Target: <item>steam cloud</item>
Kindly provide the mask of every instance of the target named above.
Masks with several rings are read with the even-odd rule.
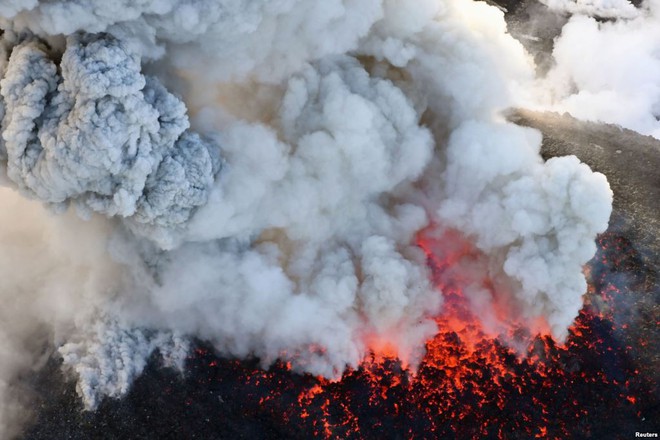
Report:
[[[433,336],[443,301],[416,241],[421,232],[442,238],[443,231],[455,230],[479,250],[478,261],[457,263],[457,270],[472,274],[466,291],[485,323],[498,332],[513,323],[551,332],[560,341],[577,314],[586,285],[581,269],[595,251],[594,237],[608,226],[612,197],[606,179],[571,156],[543,162],[539,154],[541,134],[503,121],[502,110],[528,102],[538,83],[530,56],[507,32],[501,11],[486,4],[463,1],[354,0],[308,1],[61,1],[13,0],[0,4],[0,117],[0,178],[8,187],[0,191],[0,279],[0,397],[6,404],[0,415],[0,428],[11,434],[9,422],[20,412],[16,377],[47,346],[55,346],[67,370],[75,372],[85,407],[93,410],[104,396],[122,396],[156,349],[168,365],[183,365],[190,336],[210,341],[222,355],[260,357],[265,367],[277,359],[290,361],[294,370],[338,379],[347,368],[356,368],[370,350],[386,344],[414,369],[424,355],[424,342]],[[570,20],[555,48],[556,68],[543,82],[555,88],[574,80],[581,92],[563,97],[560,106],[607,110],[601,105],[583,107],[581,99],[599,99],[601,88],[629,97],[624,81],[611,69],[596,78],[569,52],[576,33],[589,30],[595,54],[611,32],[625,35],[638,19],[652,28],[655,6],[641,13],[623,4],[626,22],[599,25],[581,14]],[[652,133],[658,98],[641,91],[629,122],[608,114],[602,118]],[[657,50],[644,45],[634,61],[657,66]],[[649,76],[648,87],[658,92],[657,77]]]
[[[627,1],[611,1],[604,0],[591,2],[557,1],[547,1],[548,6],[559,12],[577,12],[565,25],[555,44],[553,54],[556,64],[545,80],[545,96],[541,99],[542,105],[560,111],[566,111],[581,119],[616,124],[660,139],[660,1],[646,0],[638,10]],[[598,16],[615,19],[602,23]]]

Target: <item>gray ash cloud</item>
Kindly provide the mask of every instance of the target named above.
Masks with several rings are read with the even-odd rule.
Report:
[[[4,68],[4,77],[0,85],[3,113],[0,155],[6,162],[6,175],[23,193],[61,208],[72,202],[83,212],[87,210],[124,218],[131,227],[164,243],[173,239],[167,235],[186,223],[194,209],[206,202],[208,191],[221,164],[218,148],[190,131],[185,105],[161,85],[157,79],[142,75],[139,57],[111,35],[78,34],[67,38],[65,50],[58,64],[44,44],[33,38],[14,46]]]

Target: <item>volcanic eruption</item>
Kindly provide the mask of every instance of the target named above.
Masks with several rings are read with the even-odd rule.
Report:
[[[583,307],[588,285],[583,267],[602,245],[613,205],[608,179],[573,156],[541,157],[542,133],[507,120],[513,107],[569,111],[580,119],[614,123],[657,137],[660,75],[640,74],[634,94],[620,78],[629,70],[590,75],[606,62],[595,54],[591,65],[570,51],[577,34],[588,34],[594,51],[617,34],[632,39],[631,28],[657,29],[657,4],[605,6],[547,2],[560,15],[554,65],[543,73],[526,47],[508,33],[502,9],[471,0],[189,1],[15,0],[0,4],[0,204],[1,299],[0,320],[0,433],[19,436],[41,371],[58,371],[74,382],[79,404],[92,414],[133,392],[131,386],[154,361],[162,375],[180,371],[194,390],[205,367],[252,402],[232,417],[279,417],[280,431],[252,435],[354,438],[378,436],[392,428],[402,437],[442,435],[506,437],[566,437],[584,412],[584,396],[574,392],[564,409],[549,406],[550,384],[568,381],[581,391],[596,380],[617,398],[650,400],[636,381],[583,368],[571,349],[610,343],[609,329],[592,324],[612,318]],[[498,426],[492,411],[513,412],[514,396],[525,396],[542,414],[525,412]],[[647,41],[631,55],[635,65],[659,67],[657,47]],[[635,113],[602,106],[611,98],[626,103]],[[588,273],[592,291],[600,275],[593,267]],[[550,412],[565,411],[556,425]],[[441,409],[456,399],[464,404]],[[374,424],[372,410],[384,418]]]

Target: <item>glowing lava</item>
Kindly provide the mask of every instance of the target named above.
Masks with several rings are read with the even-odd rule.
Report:
[[[207,384],[218,384],[226,395],[238,395],[247,391],[249,398],[241,401],[243,417],[267,418],[274,428],[264,434],[273,438],[507,438],[612,438],[613,433],[639,430],[644,426],[653,426],[653,415],[657,401],[657,386],[639,371],[630,346],[622,340],[613,321],[612,309],[602,305],[617,303],[613,296],[621,287],[608,280],[607,261],[617,255],[619,265],[629,264],[632,253],[616,247],[618,237],[611,235],[601,238],[599,252],[592,267],[589,300],[571,328],[566,344],[559,346],[549,336],[528,337],[527,353],[520,354],[483,330],[469,310],[468,303],[459,290],[444,285],[445,313],[437,319],[440,332],[427,345],[427,354],[415,376],[405,370],[397,359],[376,353],[358,370],[348,372],[340,382],[330,382],[309,376],[291,375],[286,365],[277,365],[269,371],[253,369],[245,363],[227,361],[223,366],[212,366]],[[215,359],[205,351],[192,362],[204,371],[203,359]],[[593,308],[597,297],[601,309]]]
[[[584,306],[569,333],[566,343],[560,346],[547,336],[526,337],[528,342],[521,355],[521,346],[512,349],[498,338],[485,332],[471,314],[467,300],[458,289],[443,285],[445,315],[438,317],[439,334],[427,344],[427,353],[415,376],[403,368],[400,361],[383,353],[370,357],[358,370],[347,372],[341,381],[330,382],[307,375],[292,374],[289,366],[279,363],[267,371],[259,368],[259,360],[237,361],[215,357],[211,350],[200,347],[189,359],[185,379],[152,364],[149,372],[137,380],[127,397],[119,401],[107,399],[95,413],[75,412],[67,416],[70,438],[93,438],[95,426],[112,426],[116,438],[235,438],[431,439],[435,438],[486,439],[575,438],[628,438],[636,431],[654,431],[658,425],[658,405],[657,368],[648,360],[657,357],[657,341],[651,337],[657,329],[657,317],[647,316],[634,303],[645,295],[653,302],[654,273],[640,263],[628,241],[610,232],[600,238],[598,252],[588,271],[590,289]],[[56,394],[47,402],[55,421],[58,409],[78,401],[73,389],[69,395]],[[131,413],[133,420],[111,423],[115,414]],[[41,417],[50,417],[46,408]]]

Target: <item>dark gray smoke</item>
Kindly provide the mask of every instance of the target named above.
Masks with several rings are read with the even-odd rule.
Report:
[[[142,76],[139,57],[113,36],[85,34],[69,36],[59,66],[52,60],[45,45],[32,38],[13,47],[1,83],[3,118],[0,158],[6,161],[6,174],[23,193],[63,209],[71,202],[82,212],[90,210],[110,216],[121,216],[133,228],[163,244],[168,243],[171,234],[188,220],[193,209],[205,203],[215,174],[221,166],[218,149],[191,132],[184,104],[161,85],[156,78]]]

